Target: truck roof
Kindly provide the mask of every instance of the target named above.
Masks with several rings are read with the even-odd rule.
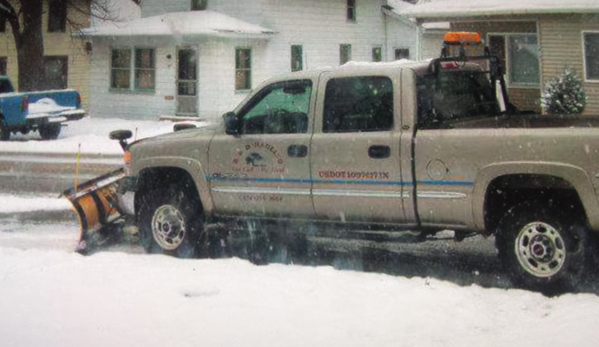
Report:
[[[403,59],[389,62],[359,62],[351,61],[343,65],[334,67],[320,67],[312,69],[293,72],[280,75],[266,82],[269,83],[275,80],[285,80],[291,77],[296,78],[303,76],[306,78],[314,78],[325,72],[348,71],[382,70],[410,68],[416,70],[420,74],[425,74],[429,69],[430,61],[415,61]]]

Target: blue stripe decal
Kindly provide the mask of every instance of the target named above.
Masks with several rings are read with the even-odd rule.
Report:
[[[453,186],[463,186],[470,187],[474,186],[474,182],[465,181],[449,180],[443,180],[439,181],[418,181],[417,184],[419,185],[423,185],[444,186],[448,185]],[[412,185],[411,182],[410,185]]]
[[[272,183],[285,183],[308,184],[322,184],[345,185],[366,185],[389,186],[395,187],[410,186],[414,185],[413,181],[404,182],[400,181],[363,180],[320,180],[286,178],[258,178],[236,177],[228,177],[224,176],[218,177],[213,177],[206,174],[206,180],[209,182],[223,182],[227,181],[234,182],[247,182],[259,184]],[[440,180],[438,181],[428,180],[426,181],[417,181],[417,185],[430,186],[455,186],[470,187],[474,186],[474,182],[453,180]]]

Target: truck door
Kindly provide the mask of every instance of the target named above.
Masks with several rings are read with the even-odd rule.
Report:
[[[320,82],[314,133],[311,145],[311,169],[313,184],[313,199],[316,216],[321,219],[345,222],[364,222],[368,223],[403,222],[405,218],[402,199],[403,186],[400,168],[400,139],[401,129],[398,121],[400,108],[399,89],[399,70],[394,73],[387,69],[388,73],[358,75],[354,72],[338,72],[334,75],[324,75]]]
[[[312,79],[298,79],[298,80],[275,82],[264,87],[253,96],[237,113],[240,126],[240,135],[216,135],[210,144],[209,159],[209,179],[215,210],[222,214],[245,215],[260,217],[281,217],[290,216],[312,218],[313,212],[310,190],[309,149],[312,120],[311,114],[314,90]]]

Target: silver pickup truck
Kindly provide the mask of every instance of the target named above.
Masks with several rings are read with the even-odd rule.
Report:
[[[499,256],[515,283],[526,288],[574,287],[594,266],[595,236],[599,230],[599,130],[595,129],[597,117],[548,116],[519,112],[507,100],[503,78],[496,58],[488,57],[475,62],[443,57],[430,62],[356,63],[333,68],[291,73],[265,82],[232,112],[225,114],[221,125],[186,130],[126,144],[130,132],[118,131],[111,135],[125,147],[125,176],[119,188],[135,195],[127,209],[135,215],[144,249],[183,257],[227,246],[241,228],[251,240],[268,240],[272,243],[261,250],[272,251],[274,242],[297,245],[308,231],[338,230],[338,234],[387,235],[381,239],[388,241],[405,230],[420,232],[423,237],[445,230],[453,230],[458,240],[470,234],[494,235]]]

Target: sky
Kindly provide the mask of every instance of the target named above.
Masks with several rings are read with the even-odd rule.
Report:
[[[599,335],[596,324],[599,320],[599,297],[593,293],[567,294],[550,298],[537,293],[515,289],[485,288],[475,284],[462,286],[450,281],[418,275],[411,277],[362,271],[362,258],[344,258],[327,265],[272,264],[265,266],[256,266],[243,259],[176,259],[168,256],[146,254],[136,245],[106,249],[85,257],[73,251],[78,237],[79,227],[65,200],[47,196],[0,194],[0,345],[13,347],[138,346],[223,346],[227,347],[386,346],[596,346]],[[47,150],[73,151],[80,144],[89,152],[117,153],[121,149],[106,137],[107,132],[120,128],[137,129],[138,137],[170,131],[172,122],[140,122],[87,118],[70,124],[55,142],[41,141],[32,133],[1,144],[0,150],[42,151]],[[25,213],[48,216],[25,222],[19,216]]]

